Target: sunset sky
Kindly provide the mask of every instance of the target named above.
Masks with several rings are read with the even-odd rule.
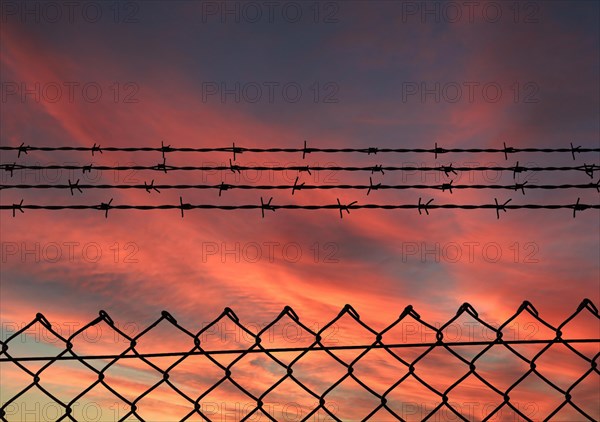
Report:
[[[84,2],[69,10],[65,2],[2,2],[0,66],[2,84],[0,145],[135,147],[209,147],[302,148],[303,144],[321,148],[445,148],[538,148],[599,147],[600,4],[586,1],[476,2],[472,16],[464,3],[361,1],[335,2],[275,2],[272,10],[263,3],[190,1]],[[2,341],[42,313],[67,337],[104,311],[129,334],[136,334],[168,310],[181,325],[195,334],[228,307],[255,333],[289,304],[305,325],[319,330],[350,303],[363,321],[378,332],[393,322],[409,304],[431,325],[443,325],[465,301],[471,303],[483,319],[499,326],[527,299],[553,327],[573,313],[585,297],[600,305],[600,222],[598,209],[579,212],[574,220],[571,210],[510,210],[497,218],[494,210],[433,210],[420,216],[417,210],[353,210],[340,219],[338,210],[278,210],[261,217],[260,210],[188,210],[183,218],[176,210],[111,210],[107,219],[101,211],[87,210],[0,212]],[[261,196],[278,204],[331,204],[340,203],[416,204],[420,197],[435,203],[485,204],[512,199],[511,204],[599,204],[597,190],[488,190],[383,190],[370,192],[351,190],[262,191],[168,190],[149,193],[143,190],[38,190],[2,189],[0,204],[101,204],[179,204],[179,197],[193,204],[259,204]],[[439,185],[450,180],[443,173],[293,172],[181,172],[30,170],[0,173],[2,184],[98,184],[221,184],[293,184],[297,175],[306,184],[368,184],[370,175],[374,183]],[[505,158],[503,154],[382,154],[268,153],[237,155],[237,164],[261,166],[327,165],[504,166],[569,166],[600,164],[599,153],[565,154],[518,153]],[[28,152],[2,151],[1,164],[155,165],[163,160],[159,152]],[[67,402],[95,380],[94,374],[79,364],[53,365],[41,382]],[[513,393],[524,414],[540,420],[563,401],[533,377]],[[148,420],[178,420],[194,408],[163,386],[140,405],[140,415]],[[588,369],[570,350],[556,347],[539,369],[565,389]],[[160,378],[148,365],[125,363],[114,369],[114,389],[133,399]],[[378,404],[348,383],[330,395],[339,419],[359,420]],[[263,356],[240,363],[239,379],[260,394],[286,372]],[[438,404],[424,389],[408,382],[394,394],[394,400],[416,404],[398,411],[406,420],[419,420]],[[388,357],[376,353],[361,369],[366,383],[381,394],[398,379]],[[33,389],[17,401],[7,420],[55,419],[42,393]],[[451,400],[464,404],[477,401],[470,420],[485,418],[484,408],[502,401],[477,381],[463,385]],[[327,356],[315,356],[301,368],[317,392],[345,373]],[[515,180],[531,184],[596,183],[600,175],[575,171],[522,173]],[[244,416],[244,399],[224,387],[210,396],[214,420],[235,420]],[[56,355],[62,348],[39,328],[14,342],[15,355]],[[180,385],[195,398],[212,376],[202,357],[178,367]],[[505,389],[528,367],[512,361],[505,350],[488,359],[490,377]],[[140,347],[145,352],[190,350],[194,341],[165,327]],[[102,403],[101,416],[77,415],[82,420],[117,420],[127,412],[108,391],[96,388],[80,403]],[[169,153],[170,165],[228,165],[231,152]],[[75,344],[84,353],[121,353],[129,344],[104,327],[97,342]],[[2,362],[2,405],[32,380],[12,364]],[[574,402],[598,419],[598,373],[573,391]],[[463,172],[453,177],[455,184],[515,184],[512,172]],[[421,371],[443,390],[462,375],[446,369],[441,351]],[[344,318],[331,339],[338,343],[370,344],[373,340]],[[554,337],[545,327],[525,315],[516,327],[518,339]],[[277,403],[300,403],[301,390],[290,382],[268,399]],[[583,322],[571,330],[578,337],[598,336],[598,320],[584,312]],[[580,420],[568,406],[557,420]],[[591,358],[598,352],[598,344],[580,347]],[[410,341],[436,341],[420,331]],[[516,420],[508,411],[494,420]],[[286,421],[280,406],[273,417]],[[471,340],[462,324],[461,340]],[[49,414],[35,413],[35,402]],[[310,396],[302,406],[317,405]],[[373,420],[390,420],[383,412]]]

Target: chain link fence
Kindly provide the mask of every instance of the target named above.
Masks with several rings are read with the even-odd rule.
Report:
[[[287,307],[271,322],[258,330],[243,323],[229,307],[198,332],[189,331],[166,311],[152,324],[132,336],[105,312],[68,336],[64,336],[41,314],[1,341],[2,401],[0,416],[3,421],[30,420],[273,420],[431,420],[598,420],[600,398],[598,308],[586,298],[573,314],[556,327],[541,318],[532,304],[526,301],[502,324],[487,323],[469,303],[462,304],[453,318],[440,325],[426,322],[411,306],[407,306],[397,320],[379,332],[362,321],[356,310],[347,304],[336,317],[317,330],[304,324],[292,308]],[[35,327],[40,325],[56,339],[52,353],[33,356],[18,341]],[[121,339],[121,352],[101,354],[87,353],[97,346],[99,353],[106,351],[89,336],[89,329],[101,325]],[[225,335],[228,347],[215,348],[209,337],[223,324],[235,328]],[[72,378],[57,376],[52,367],[78,362],[81,376]],[[527,317],[538,335],[514,336],[515,321]],[[466,318],[473,334],[464,339],[452,334],[452,327]],[[285,321],[286,333],[295,335],[278,342],[273,339],[273,327]],[[179,337],[179,345],[188,343],[184,351],[170,351],[167,335]],[[160,331],[152,352],[140,347],[151,333]],[[350,330],[363,333],[352,340],[346,333]],[[405,335],[417,333],[430,333],[431,338]],[[75,384],[86,382],[86,388],[77,391]],[[121,380],[117,382],[114,372],[121,372]],[[94,401],[102,391],[104,399]],[[174,406],[168,411],[163,408],[166,404]],[[133,383],[139,388],[132,393]]]

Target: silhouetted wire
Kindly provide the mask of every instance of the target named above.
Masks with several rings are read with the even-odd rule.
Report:
[[[447,174],[459,171],[506,171],[516,173],[531,171],[582,171],[593,177],[593,173],[600,170],[600,165],[595,164],[575,166],[515,166],[511,167],[495,166],[465,166],[453,167],[452,165],[432,167],[428,166],[385,166],[381,165],[367,166],[307,166],[290,165],[286,166],[247,166],[234,164],[224,165],[178,166],[159,164],[151,166],[135,165],[122,165],[112,166],[91,164],[87,165],[26,165],[5,163],[0,165],[0,169],[11,172],[18,170],[80,170],[84,173],[93,170],[107,171],[148,170],[163,172],[174,171],[230,171],[235,173],[242,171],[296,171],[300,172],[321,171],[337,171],[382,173],[386,171],[422,171],[426,172],[439,171]]]
[[[406,210],[418,210],[420,215],[423,210],[428,216],[430,210],[441,209],[457,209],[464,210],[487,209],[494,209],[498,219],[501,211],[521,209],[542,210],[572,209],[574,218],[577,211],[583,211],[589,209],[600,209],[600,204],[588,204],[580,203],[580,197],[575,204],[509,204],[513,199],[500,203],[494,198],[495,204],[432,204],[433,198],[424,204],[420,197],[417,204],[358,204],[356,200],[348,204],[342,204],[338,199],[336,204],[307,205],[293,204],[272,204],[272,197],[268,202],[264,202],[262,196],[259,204],[240,204],[234,205],[212,204],[198,204],[184,203],[181,196],[179,204],[141,205],[122,204],[112,205],[113,198],[108,203],[95,204],[70,204],[50,205],[24,204],[22,199],[19,204],[0,204],[0,210],[12,210],[13,218],[18,210],[22,213],[26,210],[99,210],[104,212],[107,218],[109,210],[163,210],[180,209],[182,218],[185,210],[192,210],[196,209],[233,211],[240,210],[261,210],[263,219],[266,211],[275,211],[280,209],[295,210],[323,210],[332,209],[339,210],[340,218],[343,218],[343,211],[349,214],[350,210],[361,209]]]
[[[59,418],[74,420],[73,411],[78,401],[100,384],[129,409],[121,420],[133,417],[144,420],[138,403],[159,387],[168,388],[188,403],[189,412],[180,420],[198,416],[210,422],[206,409],[211,409],[209,394],[226,381],[255,404],[241,420],[249,420],[258,414],[274,421],[276,417],[264,406],[266,397],[286,381],[296,385],[318,402],[302,420],[308,420],[321,410],[337,421],[342,421],[330,407],[337,387],[349,378],[355,382],[355,389],[344,388],[344,397],[355,406],[350,409],[337,409],[356,413],[356,400],[366,403],[365,394],[377,400],[364,420],[369,420],[382,410],[398,420],[404,420],[391,397],[396,388],[410,382],[420,384],[437,397],[437,404],[422,420],[430,419],[441,409],[448,409],[461,420],[468,421],[474,416],[462,413],[466,406],[457,407],[450,398],[454,390],[471,377],[477,378],[489,391],[498,394],[498,405],[485,409],[484,421],[492,419],[508,408],[525,420],[531,421],[524,408],[512,399],[511,391],[525,387],[530,376],[540,383],[560,401],[551,407],[547,414],[535,414],[536,420],[550,420],[567,406],[586,420],[595,420],[580,406],[586,404],[575,389],[585,381],[597,382],[599,352],[589,356],[576,348],[578,344],[600,344],[597,331],[592,328],[593,336],[584,338],[580,333],[576,339],[564,338],[564,327],[583,312],[600,321],[597,307],[588,299],[584,299],[575,312],[556,327],[541,318],[531,302],[524,301],[513,315],[497,327],[487,323],[468,302],[460,306],[454,317],[438,327],[424,321],[411,305],[407,306],[396,320],[379,332],[362,321],[357,311],[347,304],[337,316],[316,332],[305,325],[291,307],[286,306],[274,320],[255,333],[249,330],[231,309],[227,308],[215,319],[196,333],[184,328],[168,311],[163,311],[160,318],[135,335],[129,335],[120,329],[105,311],[100,311],[99,316],[67,337],[56,331],[46,317],[39,312],[32,321],[1,341],[0,363],[13,365],[32,380],[0,406],[0,419],[5,421],[21,396],[34,387],[59,406],[63,413]],[[57,388],[55,380],[51,385],[44,382],[44,372],[59,361],[76,360],[97,378],[70,400],[61,400],[49,388]],[[137,360],[159,376],[159,380],[130,400],[114,388],[105,373],[120,360]],[[223,375],[212,384],[201,388],[196,382],[193,395],[177,386],[170,373],[189,357],[200,354]],[[75,340],[92,341],[82,333],[101,322],[127,341],[121,354],[87,355],[78,353]],[[136,349],[140,339],[164,321],[180,336],[186,336],[190,344],[188,352],[141,353]],[[60,344],[59,353],[51,356],[14,356],[10,346],[36,324],[40,324],[57,339],[52,345]],[[579,361],[576,378],[563,388],[554,381],[555,375],[544,375],[537,363],[556,344]],[[392,386],[372,388],[362,381],[356,366],[370,351],[379,348],[401,368],[395,369],[381,358],[387,374],[396,377]],[[252,378],[258,385],[271,384],[259,394],[253,394],[237,375],[236,366],[245,356],[261,354],[270,364],[283,370],[274,380],[263,380],[258,372]],[[440,349],[452,354],[453,367],[461,369],[453,384],[439,390],[431,384],[432,379],[420,371],[424,357]],[[203,336],[210,333],[228,320],[254,341],[245,349],[205,350]],[[310,339],[309,346],[270,348],[263,345],[270,330],[285,317]],[[341,318],[350,318],[363,337],[368,334],[372,342],[364,345],[337,344],[327,345],[323,337]],[[474,320],[493,335],[489,340],[445,341],[445,331],[460,318],[465,316]],[[495,361],[500,350],[511,354],[521,365],[515,381],[503,389],[490,379],[495,373],[497,380],[507,368],[505,364],[490,372],[482,362],[488,352]],[[517,318],[524,313],[553,334],[551,339],[506,340],[505,335]],[[421,328],[435,333],[435,342],[388,344],[385,339],[387,334],[406,321],[419,324]],[[299,377],[294,371],[301,360],[314,352],[325,353],[331,358],[329,367],[342,369],[342,375],[331,375],[327,380],[315,373]],[[467,358],[454,349],[466,346],[484,346],[475,356]],[[180,357],[165,369],[148,359],[162,356]],[[541,345],[531,358],[526,356],[513,345]],[[426,349],[410,359],[393,351],[400,348]],[[334,352],[345,350],[362,350],[356,357],[343,359]],[[327,383],[328,387],[320,394],[312,389],[311,375],[320,384]],[[226,365],[213,357],[218,354],[238,355]],[[275,355],[280,352],[293,352],[298,354],[286,363]],[[30,361],[47,362],[40,367],[29,368],[22,363]],[[552,355],[554,366],[563,365],[565,358]],[[75,388],[72,381],[64,378],[61,385]],[[536,387],[536,391],[545,396],[544,388]],[[189,380],[201,374],[187,373]],[[96,365],[89,364],[88,360],[96,360]]]
[[[136,355],[126,355],[124,356],[112,354],[77,356],[41,356],[0,358],[0,362],[29,362],[55,360],[60,361],[81,360],[99,360],[119,358],[124,359],[172,357],[202,355],[224,355],[273,353],[285,353],[311,351],[337,351],[375,349],[380,349],[427,348],[438,345],[437,342],[424,342],[420,343],[393,343],[382,345],[350,345],[319,347],[286,347],[258,349],[249,350],[245,349],[207,350],[192,352],[187,351],[175,352],[153,353],[140,353]],[[507,345],[526,345],[547,344],[553,341],[553,339],[547,339],[543,340],[504,340],[503,343]],[[467,342],[444,342],[445,346],[455,347],[459,347],[463,346],[467,347],[488,345],[490,341],[469,341]],[[600,342],[596,339],[569,339],[571,340],[564,340],[570,344],[587,344]]]
[[[231,190],[289,190],[293,191],[310,190],[365,190],[369,191],[382,190],[406,190],[410,189],[427,190],[440,190],[445,191],[474,189],[479,190],[489,189],[498,190],[511,190],[515,191],[532,189],[553,190],[576,189],[600,189],[600,180],[595,183],[579,184],[531,185],[526,182],[509,185],[456,184],[444,183],[437,185],[410,184],[402,185],[389,185],[380,183],[367,185],[335,184],[306,185],[308,184],[260,185],[228,184],[224,183],[218,184],[154,184],[153,182],[145,184],[81,184],[77,183],[65,184],[16,184],[10,185],[0,184],[0,190],[21,189],[56,189],[61,190],[88,189],[99,189],[144,190],[148,191],[153,190],[191,189],[224,191]]]
[[[502,153],[507,159],[509,154],[525,152],[546,153],[570,153],[575,160],[575,153],[600,152],[600,148],[588,148],[576,147],[571,143],[569,148],[521,148],[507,147],[505,143],[503,148],[447,148],[439,147],[436,142],[434,148],[392,148],[372,147],[350,148],[330,148],[308,147],[306,140],[302,148],[282,148],[278,147],[268,148],[250,148],[237,146],[232,142],[232,146],[222,147],[203,147],[199,148],[189,147],[172,147],[162,142],[160,147],[149,147],[145,146],[137,147],[103,147],[94,143],[92,147],[78,146],[31,146],[22,144],[18,146],[0,146],[0,150],[9,151],[17,151],[20,155],[29,151],[78,151],[95,153],[112,152],[159,152],[163,153],[184,152],[197,152],[201,153],[218,152],[232,152],[234,156],[245,152],[256,153],[303,153],[303,158],[310,153],[361,153],[369,155],[375,155],[379,153],[424,153],[436,155],[450,153]]]

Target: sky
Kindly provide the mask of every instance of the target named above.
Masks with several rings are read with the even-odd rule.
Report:
[[[513,2],[410,2],[406,1],[278,2],[149,1],[145,2],[2,2],[0,49],[1,100],[0,145],[135,147],[214,147],[285,148],[353,148],[485,148],[538,148],[599,147],[600,67],[599,3],[583,1]],[[94,210],[1,212],[0,302],[3,340],[41,313],[66,337],[104,311],[131,336],[169,312],[179,324],[196,334],[229,307],[255,333],[290,305],[306,326],[320,330],[348,304],[377,332],[389,326],[409,304],[430,324],[440,327],[467,301],[484,320],[500,326],[526,299],[554,328],[571,315],[585,298],[600,304],[600,223],[597,210],[579,211],[574,219],[571,210],[509,210],[497,219],[494,210],[431,210],[429,215],[412,210],[353,210],[339,219],[339,210],[278,210],[261,217],[260,210],[187,210],[163,210],[111,210],[107,217]],[[486,204],[498,202],[554,204],[599,203],[597,190],[481,190],[378,190],[309,190],[299,191],[215,190],[111,190],[1,189],[0,202],[34,204],[143,204],[150,205],[187,203],[256,204],[272,196],[274,204],[331,204],[340,203],[416,204],[420,197],[435,203]],[[450,180],[442,172],[295,172],[220,172],[76,171],[62,170],[1,172],[2,184],[118,184],[292,184],[298,182],[327,185],[376,183],[437,185]],[[385,165],[444,166],[571,166],[598,163],[599,153],[565,154],[517,153],[505,159],[503,154],[385,154],[259,153],[237,154],[236,164],[260,166],[362,166]],[[2,151],[1,164],[155,165],[163,160],[160,152],[86,152]],[[42,384],[68,401],[94,381],[94,374],[80,364],[61,363],[42,375]],[[511,394],[524,414],[541,420],[562,402],[534,375]],[[267,399],[277,420],[300,420],[317,401],[289,380]],[[483,419],[501,400],[473,377],[450,395],[471,421]],[[357,393],[357,384],[349,379],[327,397],[338,419],[361,420],[375,407],[372,396]],[[164,384],[140,403],[140,415],[149,420],[178,420],[193,409]],[[569,386],[590,367],[570,351],[557,344],[539,364],[557,385]],[[435,407],[437,398],[412,380],[388,396],[405,420],[419,420]],[[122,362],[111,369],[114,388],[135,398],[161,377],[146,363]],[[266,356],[243,358],[233,378],[261,393],[286,373]],[[356,375],[381,394],[398,379],[395,359],[379,350],[357,364]],[[116,421],[129,411],[105,389],[97,387],[78,402],[79,419]],[[225,385],[211,394],[207,405],[214,420],[236,420],[246,415],[249,400]],[[8,420],[54,419],[58,408],[34,388],[11,405]],[[178,381],[191,397],[219,377],[205,357],[194,357],[178,367]],[[345,374],[331,357],[314,353],[298,370],[318,392]],[[61,344],[39,324],[10,345],[17,355],[57,355]],[[190,350],[194,342],[164,321],[142,341],[145,352]],[[443,391],[461,376],[448,363],[455,359],[442,350],[429,355],[419,372]],[[506,388],[528,368],[501,348],[485,360],[490,377]],[[104,325],[75,346],[86,353],[121,352],[130,344]],[[532,184],[595,183],[598,179],[577,171],[518,173],[516,181]],[[232,152],[168,153],[169,165],[228,165]],[[347,316],[334,325],[329,340],[334,343],[369,344],[374,341]],[[12,364],[1,363],[2,403],[31,383],[31,378]],[[572,391],[573,401],[598,419],[598,372]],[[512,172],[464,172],[451,176],[454,184],[515,184]],[[514,321],[512,336],[518,340],[553,337],[540,322],[525,314]],[[207,341],[222,349],[232,335],[241,345],[250,339],[229,323],[208,331]],[[585,312],[570,332],[579,337],[598,336],[598,319]],[[310,336],[290,337],[290,321],[275,327],[268,343],[290,345]],[[417,323],[403,327],[413,342],[432,341]],[[473,341],[468,320],[454,325],[456,338]],[[579,420],[570,405],[556,419]],[[598,353],[598,345],[579,346],[590,358]],[[494,420],[517,420],[507,408]],[[175,360],[152,360],[163,369]],[[333,420],[321,411],[314,420]],[[393,419],[382,411],[373,420]],[[453,417],[446,411],[434,421]],[[350,361],[357,354],[339,353]]]

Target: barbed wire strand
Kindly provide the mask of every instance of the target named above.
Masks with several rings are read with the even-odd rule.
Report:
[[[133,165],[120,165],[112,166],[91,164],[87,165],[23,165],[15,163],[10,164],[0,164],[0,169],[9,172],[12,176],[14,171],[19,170],[81,170],[83,174],[95,170],[106,171],[149,170],[167,173],[169,171],[229,171],[237,174],[243,171],[294,171],[311,173],[311,171],[335,171],[385,173],[385,171],[414,171],[429,172],[436,171],[443,172],[448,176],[457,172],[482,171],[508,171],[513,173],[513,178],[519,173],[531,171],[535,172],[550,171],[558,172],[571,171],[582,171],[592,178],[595,172],[600,170],[600,165],[592,164],[586,164],[578,166],[521,166],[517,164],[511,167],[495,166],[463,166],[455,167],[451,165],[434,167],[424,166],[386,166],[382,165],[366,166],[298,166],[294,165],[286,166],[247,166],[230,163],[230,165],[173,166],[162,163],[153,166]]]
[[[175,189],[182,190],[190,189],[207,190],[218,190],[220,197],[223,191],[234,190],[291,190],[293,195],[296,191],[307,190],[367,190],[367,196],[371,191],[380,190],[437,190],[446,191],[474,189],[479,190],[489,189],[494,190],[505,190],[522,191],[523,195],[527,189],[555,190],[576,189],[594,189],[600,193],[600,178],[596,183],[580,184],[570,184],[544,185],[528,184],[528,182],[505,185],[460,184],[454,185],[452,179],[450,182],[437,185],[410,184],[400,185],[373,184],[372,179],[368,185],[332,184],[322,185],[308,185],[304,183],[298,184],[298,177],[293,185],[259,185],[227,184],[223,182],[219,184],[154,184],[154,180],[140,184],[79,184],[80,178],[75,183],[69,180],[69,184],[18,184],[10,185],[0,184],[0,190],[56,189],[61,190],[70,190],[72,195],[75,190],[80,191],[88,189],[98,189],[105,190],[109,189],[126,190],[145,190],[149,193],[154,191],[160,194],[160,190],[171,190]]]
[[[434,154],[436,159],[438,155],[450,153],[502,153],[508,160],[508,155],[522,152],[533,153],[570,153],[575,161],[575,154],[594,152],[600,152],[600,148],[588,148],[576,147],[571,143],[569,148],[521,148],[507,147],[505,142],[502,148],[444,148],[435,143],[434,148],[385,148],[381,147],[351,148],[330,148],[308,147],[304,140],[304,146],[300,148],[251,148],[236,146],[234,141],[231,146],[223,147],[205,147],[201,148],[185,147],[172,147],[161,142],[161,147],[103,147],[94,143],[93,147],[77,146],[33,146],[22,144],[18,146],[0,146],[0,151],[18,151],[18,157],[31,151],[43,151],[47,152],[60,151],[76,151],[96,153],[111,152],[161,152],[164,158],[165,153],[184,152],[196,152],[200,153],[219,152],[232,152],[235,161],[236,156],[245,152],[254,153],[302,153],[302,158],[311,153],[360,153],[370,155],[385,153],[421,153]]]
[[[428,216],[430,210],[441,209],[458,209],[463,210],[494,209],[499,220],[501,211],[522,209],[537,210],[547,210],[572,209],[574,219],[577,211],[583,211],[589,209],[600,209],[600,204],[586,204],[580,203],[580,197],[575,204],[518,204],[508,205],[512,198],[500,204],[495,197],[494,204],[432,204],[433,198],[424,204],[421,197],[417,204],[358,204],[356,200],[348,204],[342,204],[338,198],[336,204],[307,205],[295,204],[272,204],[272,196],[267,203],[260,197],[260,204],[227,205],[217,204],[196,204],[184,203],[181,196],[179,204],[141,205],[120,204],[112,205],[112,197],[109,202],[92,205],[78,204],[45,205],[31,204],[24,204],[22,199],[19,204],[0,204],[0,210],[10,210],[15,218],[17,210],[22,213],[26,210],[48,210],[52,211],[67,210],[99,210],[104,212],[107,219],[109,210],[166,210],[177,209],[181,211],[181,217],[184,218],[184,211],[197,209],[208,210],[223,210],[227,211],[260,209],[264,219],[265,211],[274,211],[282,209],[293,210],[325,210],[332,209],[339,210],[340,218],[343,218],[343,211],[349,214],[350,210],[363,209],[404,210],[417,210],[421,215],[423,210]]]

